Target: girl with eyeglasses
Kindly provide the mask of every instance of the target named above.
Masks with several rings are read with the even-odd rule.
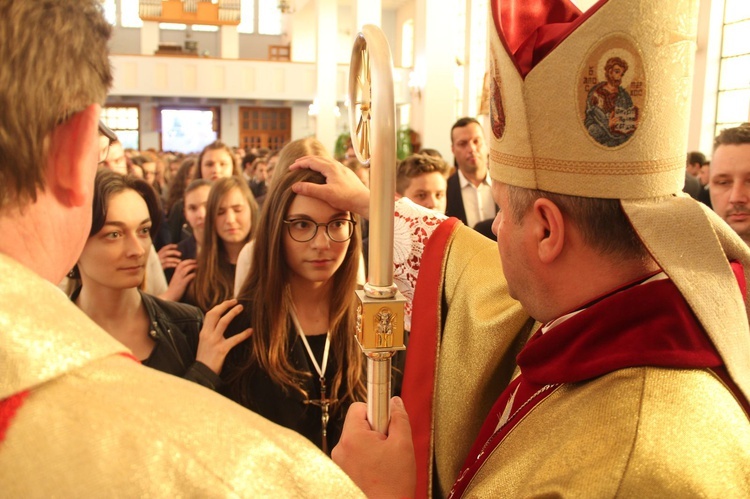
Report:
[[[346,410],[352,402],[364,400],[366,392],[363,376],[363,357],[354,337],[356,317],[355,289],[361,251],[361,237],[353,214],[335,209],[323,201],[295,194],[290,187],[297,182],[325,183],[324,176],[312,171],[288,171],[288,166],[298,158],[307,155],[329,155],[316,139],[303,139],[291,143],[282,150],[272,183],[264,204],[253,249],[250,270],[238,297],[244,311],[230,324],[227,335],[252,327],[252,336],[231,353],[222,375],[227,383],[225,393],[232,399],[269,419],[304,435],[328,454],[339,440]]]

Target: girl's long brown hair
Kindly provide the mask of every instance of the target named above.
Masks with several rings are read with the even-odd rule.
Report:
[[[190,174],[192,169],[196,167],[196,161],[194,157],[187,157],[182,163],[176,174],[172,179],[170,186],[168,199],[164,210],[169,213],[174,205],[184,197],[185,189],[192,179]]]
[[[233,298],[234,294],[234,286],[233,273],[229,269],[231,265],[222,240],[218,236],[216,229],[216,222],[220,201],[233,189],[238,188],[248,201],[250,212],[251,227],[245,242],[251,240],[256,231],[258,212],[258,206],[246,182],[240,177],[233,176],[226,178],[218,179],[212,184],[206,207],[206,215],[204,235],[201,252],[198,254],[196,275],[193,284],[193,292],[195,301],[198,307],[205,312],[225,300]]]
[[[289,165],[300,157],[311,154],[329,156],[320,142],[309,138],[292,142],[282,149],[271,188],[266,197],[258,226],[250,270],[237,299],[252,315],[253,334],[248,341],[252,343],[252,354],[240,368],[228,376],[239,398],[246,396],[247,388],[242,385],[243,374],[256,366],[267,373],[272,380],[287,391],[296,391],[307,397],[302,382],[312,376],[310,372],[297,370],[291,363],[289,348],[291,299],[288,289],[290,271],[286,263],[283,241],[287,228],[283,221],[296,195],[290,187],[297,182],[325,183],[325,178],[319,173],[309,170],[288,171]],[[358,225],[351,239],[342,264],[332,278],[329,321],[331,338],[331,353],[338,369],[330,385],[332,394],[339,397],[338,404],[346,404],[366,398],[362,356],[354,337],[356,318],[356,302],[354,294],[362,244]],[[345,393],[339,393],[343,385]]]

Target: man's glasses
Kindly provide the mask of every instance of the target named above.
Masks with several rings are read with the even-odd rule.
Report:
[[[99,163],[100,165],[105,162],[112,142],[116,142],[118,140],[116,134],[100,120],[98,129],[99,131],[99,136],[108,139],[102,146],[100,141]]]
[[[295,219],[284,220],[292,239],[298,242],[307,242],[315,238],[319,227],[325,227],[328,238],[335,242],[344,242],[350,239],[353,235],[356,222],[350,219],[340,219],[332,220],[327,223],[318,223],[308,219],[300,218]]]

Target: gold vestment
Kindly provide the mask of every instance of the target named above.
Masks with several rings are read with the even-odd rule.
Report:
[[[7,256],[0,254],[0,370],[0,401],[27,390],[28,396],[10,421],[5,438],[0,445],[0,489],[5,497],[97,497],[120,496],[145,497],[357,497],[363,494],[332,461],[304,437],[270,422],[223,397],[196,384],[142,366],[129,357],[129,351],[98,327],[55,287]]]

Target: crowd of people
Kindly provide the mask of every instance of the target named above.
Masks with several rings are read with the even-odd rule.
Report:
[[[198,154],[189,155],[123,150],[114,133],[102,123],[100,127],[102,158],[95,183],[93,226],[83,254],[65,281],[73,302],[106,331],[129,348],[144,365],[198,382],[277,423],[300,432],[327,453],[338,443],[348,405],[365,399],[364,361],[352,334],[356,320],[355,290],[364,283],[362,230],[367,221],[350,212],[335,210],[324,201],[296,195],[291,186],[299,182],[326,183],[321,173],[288,170],[295,161],[306,156],[330,157],[324,146],[313,138],[292,141],[279,151],[255,150],[246,153],[216,140]],[[398,166],[397,194],[423,207],[438,220],[445,211],[449,166],[437,153],[407,156]],[[405,281],[404,292],[411,298],[414,286]],[[140,168],[157,174],[142,177]],[[151,159],[145,168],[141,158]]]
[[[295,139],[278,151],[241,151],[216,140],[194,156],[127,151],[99,117],[112,77],[107,48],[110,30],[97,0],[0,1],[0,234],[0,366],[0,488],[10,497],[112,495],[417,497],[578,496],[750,496],[750,328],[747,311],[750,270],[750,128],[746,124],[720,133],[706,177],[714,212],[682,193],[684,143],[687,103],[676,104],[669,115],[652,111],[633,85],[623,89],[623,74],[639,70],[636,55],[660,71],[687,54],[639,31],[631,2],[647,7],[650,0],[608,0],[583,13],[564,1],[538,19],[538,8],[520,0],[493,5],[490,125],[487,135],[475,118],[460,118],[449,131],[455,171],[434,151],[417,152],[397,164],[393,279],[404,296],[409,343],[386,435],[373,431],[367,422],[365,364],[354,334],[358,319],[355,291],[364,281],[364,233],[370,214],[366,170],[344,158],[335,159],[316,138]],[[582,92],[581,114],[572,113],[558,84],[559,66],[580,67],[581,45],[606,43],[620,36],[608,53],[598,46],[586,57],[601,57],[606,81]],[[545,44],[525,45],[526,30],[512,29],[516,15],[541,29],[550,21],[557,27]],[[665,5],[642,30],[685,28]],[[648,72],[651,99],[665,98],[656,82],[671,73]],[[700,173],[706,158],[690,154],[687,162]],[[640,50],[623,50],[638,37]]]

